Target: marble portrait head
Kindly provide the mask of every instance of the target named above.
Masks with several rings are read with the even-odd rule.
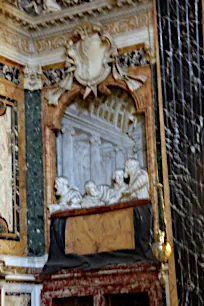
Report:
[[[113,173],[112,179],[113,181],[113,186],[117,188],[118,187],[122,186],[124,183],[124,170],[122,169],[116,169]]]
[[[99,195],[99,191],[96,185],[93,181],[89,180],[91,181],[86,182],[84,186],[85,188],[85,192],[86,194],[91,196],[94,197],[98,197]]]
[[[125,164],[125,170],[124,177],[126,178],[130,177],[128,176],[130,175],[138,169],[140,168],[139,162],[138,159],[136,159],[130,158],[132,159],[128,159]]]
[[[65,177],[57,177],[55,181],[55,187],[54,185],[56,196],[58,196],[60,197],[66,194],[69,188],[69,183],[67,178]]]

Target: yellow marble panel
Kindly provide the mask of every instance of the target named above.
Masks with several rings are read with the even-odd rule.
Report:
[[[126,208],[128,209],[123,209],[104,213],[87,215],[83,216],[76,216],[67,218],[66,226],[65,239],[65,253],[67,254],[74,253],[84,255],[97,253],[104,252],[110,252],[115,251],[121,249],[134,249],[134,229],[133,208]]]

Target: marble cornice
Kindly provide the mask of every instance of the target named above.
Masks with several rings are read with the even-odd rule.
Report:
[[[33,33],[31,34],[41,33],[49,29],[52,33],[52,30],[63,25],[68,25],[69,27],[70,22],[75,21],[75,23],[82,19],[87,18],[94,16],[99,20],[101,16],[107,16],[113,12],[118,15],[119,11],[125,12],[129,8],[139,7],[143,6],[147,7],[147,4],[141,3],[136,0],[96,0],[96,1],[75,6],[71,7],[65,8],[57,12],[36,16],[30,16],[9,4],[3,3],[0,0],[0,16],[7,19],[7,23],[15,24],[16,28],[20,28]]]
[[[71,38],[73,29],[78,23],[82,23],[87,20],[87,18],[76,17],[72,20],[62,21],[60,25],[54,23],[35,31],[31,31],[14,23],[9,21],[5,16],[1,15],[1,8],[2,4],[0,2],[0,55],[23,65],[27,64],[32,65],[36,64],[45,65],[64,61],[64,47]],[[89,16],[88,20],[91,22],[101,22],[104,26],[105,30],[115,39],[118,40],[117,47],[124,47],[127,40],[127,45],[134,45],[140,43],[148,43],[148,26],[152,27],[152,3],[148,5],[137,1],[134,4],[114,8],[108,12],[101,12],[92,16]],[[28,19],[34,19],[34,17],[30,17],[11,6],[12,9],[10,15],[14,12],[26,17]],[[52,13],[45,16],[35,17],[43,20],[49,16],[53,16],[57,13]],[[65,9],[60,13],[64,14]],[[107,0],[106,3],[113,0]],[[5,7],[9,7],[9,5],[5,5]]]

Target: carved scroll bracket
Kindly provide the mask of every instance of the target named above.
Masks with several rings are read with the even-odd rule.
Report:
[[[118,52],[112,38],[109,34],[104,32],[101,24],[94,24],[86,23],[76,27],[74,34],[78,39],[76,43],[70,40],[66,48],[66,67],[68,68],[65,74],[64,79],[59,82],[57,88],[47,91],[46,96],[48,104],[57,105],[59,99],[66,90],[72,90],[74,80],[85,87],[83,98],[85,99],[92,91],[97,98],[97,87],[112,73],[114,80],[124,81],[127,85],[130,91],[134,92],[142,86],[146,81],[147,77],[143,75],[131,75],[120,67],[117,60]]]

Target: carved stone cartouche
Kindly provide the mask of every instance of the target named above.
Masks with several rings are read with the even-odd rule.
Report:
[[[79,39],[75,44],[70,40],[67,46],[67,54],[66,65],[68,68],[65,76],[63,80],[59,82],[57,89],[53,89],[47,92],[46,97],[49,104],[57,105],[59,97],[67,90],[71,90],[73,85],[73,79],[85,87],[84,100],[92,91],[97,98],[97,86],[103,82],[109,75],[112,70],[113,78],[116,80],[124,81],[132,92],[140,88],[144,84],[147,79],[147,77],[143,75],[131,75],[122,69],[118,63],[117,56],[118,54],[117,49],[111,37],[108,33],[104,33],[102,25],[97,24],[86,23],[77,27],[74,33]]]

